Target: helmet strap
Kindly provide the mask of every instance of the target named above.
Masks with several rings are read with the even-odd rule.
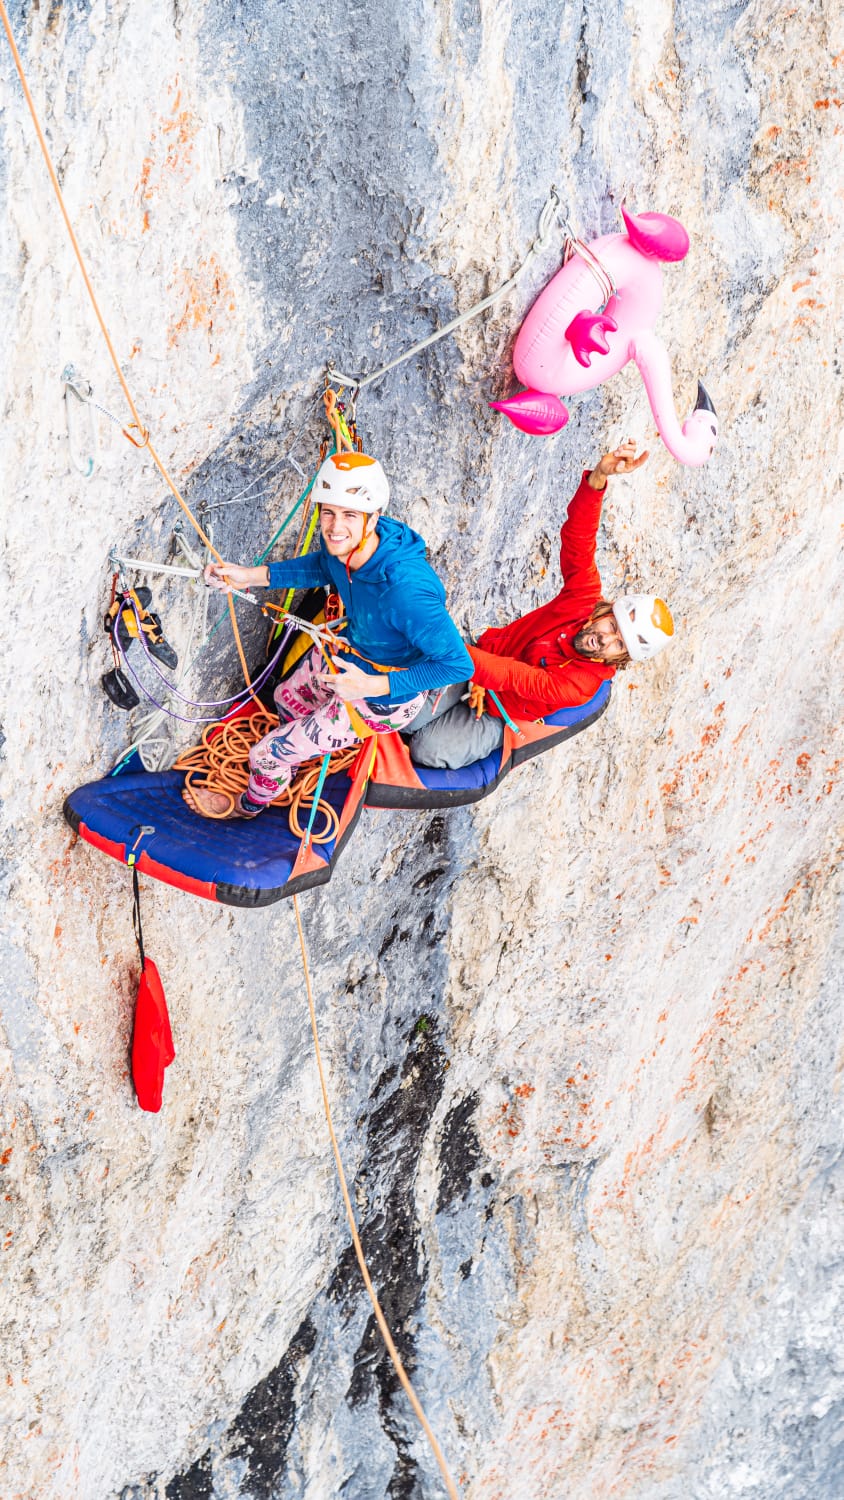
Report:
[[[361,539],[352,550],[346,558],[345,563],[347,578],[350,578],[350,566],[352,558],[364,547],[371,533],[369,531],[369,523],[370,517],[369,513],[364,512],[364,525]]]

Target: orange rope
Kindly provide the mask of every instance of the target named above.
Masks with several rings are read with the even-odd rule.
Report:
[[[67,210],[28,84],[3,0],[0,0],[0,15],[50,178],[88,294],[133,420],[123,432],[136,448],[147,448],[163,479],[200,539],[222,566],[223,560],[188,507],[151,442],[149,431],[143,424],[122,371],[96,297]],[[297,900],[293,898],[301,947],[313,1034],[324,1105],[354,1247],[374,1313],[396,1372],[428,1439],[440,1469],[450,1500],[458,1500],[458,1494],[439,1446],[407,1376],[372,1285],[357,1231],[332,1121],[323,1070],[306,951]],[[336,399],[333,392],[325,392],[326,416],[334,432],[338,451],[349,446],[341,430],[339,416],[335,411]],[[207,729],[201,746],[179,757],[174,768],[189,769],[189,776],[203,773],[204,767],[185,763],[202,748],[204,759],[215,741],[206,742]],[[251,691],[251,684],[236,620],[231,594],[226,597],[244,678]],[[300,793],[296,801],[289,787],[285,796],[291,805],[290,826],[300,834],[304,832],[298,825],[297,809],[308,798]],[[248,782],[248,772],[243,764],[243,746],[248,757],[248,747],[243,729],[238,731],[239,776]],[[335,822],[330,831],[312,839],[321,843],[333,835],[337,815],[325,802],[319,804]],[[237,774],[235,765],[228,760],[220,772],[228,781]],[[352,759],[357,755],[359,746],[342,753]],[[310,788],[313,792],[320,762]],[[233,794],[226,785],[225,789],[235,805]],[[140,436],[140,441],[131,434],[132,427]],[[252,693],[253,700],[261,706],[259,698]],[[250,716],[250,723],[258,718],[257,714]],[[267,732],[265,727],[256,738]]]
[[[339,453],[346,451],[354,453],[356,451],[354,441],[347,436],[338,406],[337,399],[337,393],[329,386],[324,393],[325,415],[334,435],[335,441],[335,452]]]
[[[298,556],[301,548],[310,517],[313,501],[311,494],[303,507],[301,521],[293,550],[294,556]]]
[[[359,1236],[334,1128],[323,1066],[310,976],[303,930],[297,897],[292,898],[299,938],[316,1059],[324,1107],[342,1195],[357,1260],[380,1332],[397,1375],[434,1454],[450,1500],[459,1500],[459,1493],[447,1466],[445,1458],[403,1365],[370,1277]]]
[[[239,719],[206,726],[199,744],[181,753],[172,769],[186,772],[185,785],[221,793],[228,797],[229,805],[222,813],[205,815],[223,819],[229,817],[234,809],[236,800],[247,788],[249,776],[248,754],[253,745],[278,726],[278,716],[262,708]],[[306,828],[302,826],[301,813],[313,805],[315,791],[324,756],[300,763],[296,777],[269,805],[289,808],[289,827],[296,836],[304,837]],[[325,843],[335,837],[339,827],[338,814],[326,800],[320,798],[317,811],[326,821],[321,833],[311,833],[311,843]],[[357,744],[330,756],[329,775],[349,769],[361,749]]]
[[[132,415],[132,420],[122,432],[137,449],[146,448],[177,502],[203,543],[220,564],[223,560],[184,500],[152,443],[149,431],[142,422],[131,392],[120,365],[106,324],[98,303],[76,235],[71,222],[14,37],[5,4],[0,0],[0,15],[16,68],[54,191],[80,271],[117,377]],[[251,681],[237,624],[232,597],[228,594],[227,601],[235,641],[245,681],[251,692]],[[138,439],[132,435],[132,428],[140,435]],[[261,701],[252,693],[255,703]]]

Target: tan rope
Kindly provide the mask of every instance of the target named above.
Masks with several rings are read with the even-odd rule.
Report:
[[[222,813],[202,815],[224,819],[231,816],[237,798],[246,791],[249,777],[248,754],[253,745],[278,727],[278,716],[263,708],[246,717],[206,726],[199,744],[181,753],[172,768],[186,772],[185,785],[221,793],[228,797],[229,805]],[[311,808],[324,757],[320,756],[301,763],[295,778],[269,805],[289,808],[289,827],[296,836],[304,837],[306,830],[302,825],[302,811]],[[317,813],[325,819],[325,826],[320,833],[312,832],[311,843],[326,843],[336,836],[339,828],[339,817],[329,802],[320,798]],[[350,769],[360,750],[359,743],[331,755],[328,771],[333,774]]]
[[[93,308],[119,382],[132,415],[132,422],[122,431],[136,448],[147,448],[159,472],[200,539],[221,565],[224,561],[185,502],[150,439],[149,430],[144,427],[117,358],[108,329],[102,314],[65,203],[17,48],[5,4],[0,0],[0,15],[37,136],[64,222]],[[381,1333],[397,1374],[436,1457],[450,1500],[458,1500],[458,1494],[436,1439],[406,1373],[373,1288],[358,1235],[332,1121],[323,1069],[303,931],[296,896],[293,900],[302,954],[314,1043],[325,1112],[356,1255]],[[226,791],[234,803],[233,784],[243,791],[248,780],[247,760],[250,743],[244,730],[240,729],[228,741],[237,754],[212,771],[209,764],[216,759],[215,741],[205,731],[201,745],[179,757],[174,768],[188,770],[187,782],[201,775],[206,778],[200,784]],[[294,832],[303,834],[296,815],[301,804],[307,805],[307,794],[300,791],[297,798],[289,787],[272,805],[291,804],[290,824]],[[236,643],[246,684],[252,688],[237,625],[232,597],[226,596]],[[296,783],[313,776],[310,789],[313,793],[321,760],[303,764]],[[323,801],[319,806],[334,820],[329,831],[312,838],[315,843],[332,837],[337,825],[336,813]],[[254,738],[261,738],[275,722],[275,717],[266,713],[267,724]],[[349,765],[358,753],[358,745],[343,753]],[[226,778],[226,786],[213,784],[211,777]],[[250,715],[250,723],[255,729],[259,714]],[[328,419],[335,427],[333,404]],[[332,769],[341,769],[332,756]],[[225,729],[236,729],[236,722]],[[132,436],[133,427],[140,437]]]
[[[360,1271],[384,1342],[397,1375],[434,1454],[450,1500],[459,1500],[459,1493],[449,1471],[443,1453],[405,1370],[371,1280],[362,1249],[333,1124],[322,1060],[306,947],[297,897],[292,897],[300,945],[312,1033],[325,1114],[350,1231]]]
[[[0,0],[0,15],[20,81],[51,182],[86,288],[115,372],[132,415],[132,421],[122,430],[134,447],[147,450],[183,512],[204,544],[221,565],[224,561],[183,498],[151,441],[149,431],[142,422],[131,392],[120,365],[87,270],[86,264],[69,216],[55,169],[28,83],[9,19],[5,4]],[[227,594],[227,601],[236,646],[245,682],[251,691],[251,681],[236,620],[233,599]],[[132,435],[132,427],[138,434],[138,439]],[[253,692],[254,702],[261,702]]]

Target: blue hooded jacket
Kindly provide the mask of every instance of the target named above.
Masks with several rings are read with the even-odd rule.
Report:
[[[329,586],[341,596],[348,623],[343,635],[365,660],[353,659],[369,675],[380,675],[376,662],[389,667],[389,697],[365,700],[377,712],[384,712],[426,690],[434,690],[470,679],[474,666],[458,631],[446,610],[444,588],[427,561],[424,540],[407,525],[384,515],[377,521],[378,548],[362,567],[347,574],[345,563],[327,553],[321,537],[319,550],[311,555],[268,564],[270,588]]]

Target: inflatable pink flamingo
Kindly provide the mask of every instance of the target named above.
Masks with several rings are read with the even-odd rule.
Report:
[[[630,216],[622,205],[626,233],[607,235],[579,248],[541,293],[519,331],[513,357],[515,373],[529,387],[508,400],[488,403],[506,414],[519,429],[537,435],[559,431],[568,421],[568,412],[560,397],[593,389],[618,372],[630,360],[634,361],[642,376],[659,434],[669,451],[681,463],[694,466],[704,464],[713,452],[718,433],[717,414],[700,380],[695,409],[681,427],[675,412],[669,357],[653,328],[662,307],[662,271],[658,262],[682,260],[689,249],[688,235],[678,220],[656,212]]]

